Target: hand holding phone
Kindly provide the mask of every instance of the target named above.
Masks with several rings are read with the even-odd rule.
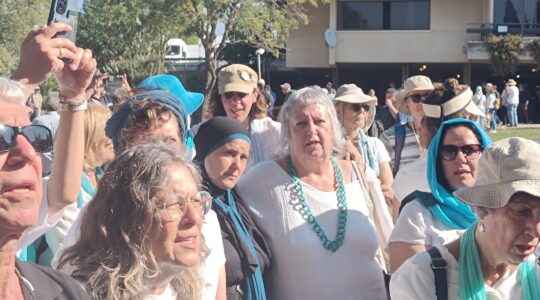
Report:
[[[68,32],[61,32],[56,35],[56,37],[61,37],[66,38],[70,40],[75,43],[76,39],[78,19],[79,7],[78,0],[51,0],[51,5],[48,20],[49,25],[56,22],[63,22],[72,26],[72,30]]]

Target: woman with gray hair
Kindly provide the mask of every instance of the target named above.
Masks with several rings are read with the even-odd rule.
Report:
[[[201,233],[204,212],[209,209],[208,193],[200,192],[201,178],[196,168],[190,161],[185,152],[181,152],[163,145],[151,144],[140,144],[125,151],[112,161],[102,179],[95,196],[83,213],[80,237],[76,244],[66,250],[60,259],[60,268],[66,267],[71,270],[71,275],[82,282],[93,299],[142,299],[146,297],[164,299],[200,299],[201,284],[197,266],[207,253]]]
[[[368,190],[365,172],[354,163],[339,159],[343,144],[341,132],[334,107],[323,91],[309,87],[296,91],[284,105],[281,112],[281,141],[283,148],[279,159],[260,163],[243,176],[238,184],[239,192],[253,213],[253,217],[266,240],[273,258],[267,287],[268,299],[384,299],[386,295],[383,276],[383,262],[379,259],[380,249],[376,225],[379,220],[371,218],[375,209],[386,211],[386,225],[392,222],[379,187],[379,201],[373,201]]]
[[[411,258],[393,274],[390,289],[392,297],[398,299],[540,299],[540,261],[535,262],[535,251],[539,245],[540,231],[540,172],[538,166],[540,162],[540,144],[521,138],[508,138],[494,143],[485,150],[479,161],[478,178],[474,186],[461,189],[453,193],[457,198],[471,206],[478,216],[478,221],[468,228],[460,238],[443,246],[437,246],[426,252],[420,253]]]

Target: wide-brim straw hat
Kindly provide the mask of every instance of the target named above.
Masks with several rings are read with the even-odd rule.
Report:
[[[359,87],[354,84],[344,84],[338,88],[335,95],[333,99],[334,103],[339,102],[353,103],[362,104],[369,104],[369,109],[366,113],[365,126],[361,129],[368,130],[374,122],[375,116],[375,105],[377,101],[377,98],[364,94],[363,90]]]
[[[471,89],[466,85],[461,85],[460,88],[463,91],[457,95],[453,98],[446,102],[440,105],[434,104],[428,104],[424,103],[422,104],[424,112],[427,117],[436,118],[442,118],[446,117],[463,109],[468,113],[472,115],[478,116],[485,117],[484,112],[476,105],[472,99],[473,97],[473,93]]]
[[[470,205],[488,208],[496,208],[506,206],[513,195],[519,192],[524,192],[540,198],[540,144],[527,139],[515,137],[501,140],[494,143],[484,151],[479,161],[478,172],[476,178],[476,184],[472,187],[464,188],[454,192],[455,196],[462,201]]]
[[[413,76],[408,78],[403,84],[403,88],[396,95],[396,107],[398,111],[406,114],[410,114],[405,101],[406,97],[412,92],[421,91],[431,91],[435,89],[429,77],[421,75],[416,75],[418,76]]]

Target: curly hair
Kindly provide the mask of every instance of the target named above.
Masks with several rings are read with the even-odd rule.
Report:
[[[161,102],[151,99],[147,99],[142,101],[133,102],[132,109],[132,115],[126,128],[122,129],[121,142],[121,151],[144,141],[148,140],[147,135],[143,134],[160,128],[172,118],[176,118],[172,112]],[[180,130],[178,138],[181,142],[183,138],[181,131]]]
[[[162,226],[155,202],[168,184],[169,168],[172,164],[178,164],[187,168],[200,190],[201,184],[200,174],[185,152],[172,149],[166,145],[150,144],[141,144],[124,151],[111,162],[98,187],[95,197],[87,206],[82,216],[81,235],[76,244],[66,250],[60,258],[59,269],[70,269],[74,278],[83,282],[93,299],[141,299],[151,288],[149,282],[156,277],[160,270],[152,249],[152,239],[160,233]],[[198,267],[183,268],[171,282],[172,287],[178,295],[179,299],[198,299],[202,285]],[[207,248],[202,247],[200,254],[201,259],[207,256]]]

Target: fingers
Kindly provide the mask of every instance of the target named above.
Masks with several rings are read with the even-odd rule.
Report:
[[[72,30],[72,27],[68,24],[60,22],[56,22],[49,25],[40,27],[39,31],[44,35],[44,37],[49,39],[54,37],[57,33],[61,32],[70,31]]]

